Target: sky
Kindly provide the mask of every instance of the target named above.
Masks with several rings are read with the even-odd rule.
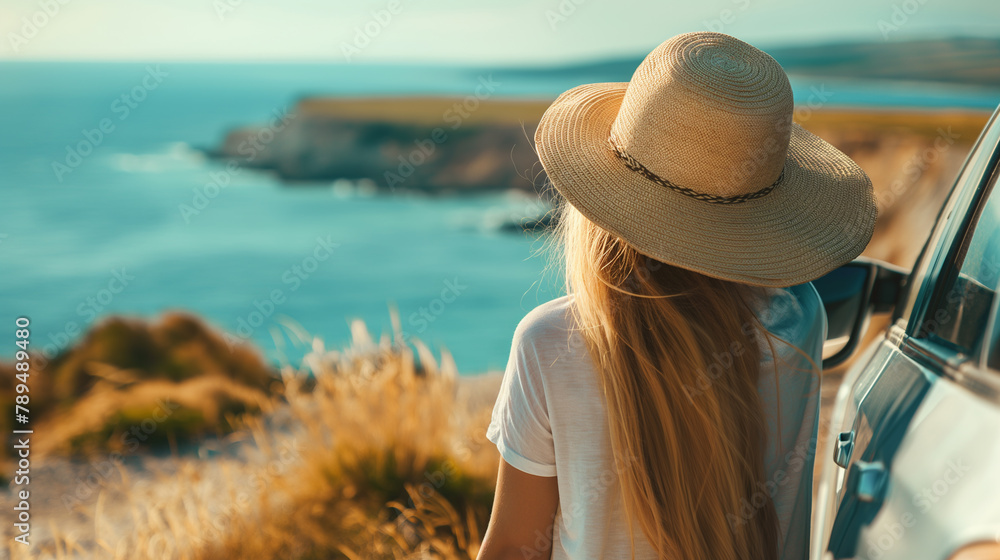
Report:
[[[1000,37],[1000,0],[721,0],[653,1],[633,0],[43,0],[0,0],[0,60],[266,61],[418,63],[463,64],[550,64],[643,54],[674,34],[700,29],[729,33],[760,47],[855,40],[876,42],[956,35]]]

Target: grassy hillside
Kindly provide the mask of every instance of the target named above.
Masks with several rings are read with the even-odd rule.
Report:
[[[42,458],[50,454],[135,451],[191,441],[208,434],[225,434],[233,429],[227,417],[250,411],[260,411],[277,376],[254,348],[240,344],[230,348],[222,336],[196,317],[171,312],[154,321],[115,317],[106,318],[89,331],[79,342],[48,361],[36,353],[31,360],[30,395],[31,427],[46,436],[32,446],[33,457]],[[14,365],[0,361],[0,428],[8,431],[14,408]],[[131,427],[145,425],[141,433],[130,433]],[[9,450],[5,445],[2,452],[5,459]]]

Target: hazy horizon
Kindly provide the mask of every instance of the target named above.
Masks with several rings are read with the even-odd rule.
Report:
[[[470,5],[453,0],[381,0],[350,5],[345,2],[326,4],[309,0],[288,0],[284,3],[240,0],[177,0],[173,2],[136,4],[123,0],[93,0],[81,4],[70,0],[9,0],[0,7],[0,60],[101,61],[366,63],[452,65],[558,65],[640,56],[670,36],[687,31],[710,30],[731,34],[763,48],[845,42],[886,42],[957,36],[1000,37],[994,22],[1000,20],[1000,3],[984,0],[938,3],[921,0],[848,0],[839,4],[802,4],[789,0],[716,0],[697,5],[628,0],[613,3],[596,0],[521,0]]]

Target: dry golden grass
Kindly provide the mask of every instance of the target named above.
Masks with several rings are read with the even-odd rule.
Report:
[[[96,324],[75,344],[48,361],[40,354],[31,354],[30,407],[34,428],[46,437],[38,439],[32,449],[36,457],[53,453],[113,450],[122,445],[123,430],[146,421],[156,423],[151,439],[144,434],[129,443],[195,442],[207,434],[228,432],[227,414],[261,408],[276,374],[251,345],[235,344],[230,348],[223,337],[199,318],[185,313],[169,312],[152,321],[116,316],[107,317]],[[9,431],[13,418],[15,369],[13,363],[0,361],[0,408],[11,413],[0,415],[0,428]],[[10,449],[2,448],[0,454],[3,475],[11,474]],[[163,406],[181,405],[164,415]]]
[[[451,356],[444,350],[439,361],[417,340],[415,352],[385,336],[376,344],[361,323],[354,324],[354,344],[344,352],[315,350],[305,360],[316,381],[307,391],[304,372],[285,369],[281,391],[269,408],[280,424],[268,426],[264,418],[248,415],[232,439],[253,439],[255,451],[252,459],[220,458],[204,461],[189,457],[174,457],[171,468],[152,475],[152,484],[139,483],[135,473],[120,467],[121,477],[103,486],[95,503],[78,507],[74,515],[85,520],[78,529],[54,528],[27,551],[9,545],[12,559],[88,557],[136,560],[174,558],[205,559],[267,558],[475,558],[485,526],[495,483],[498,455],[484,435],[499,376],[481,377],[476,385],[459,382]]]
[[[104,450],[121,451],[126,444],[122,439],[122,430],[116,428],[122,425],[139,425],[143,422],[155,427],[152,433],[168,437],[177,432],[184,432],[185,437],[212,434],[210,427],[228,425],[227,414],[232,409],[267,410],[270,404],[269,396],[261,391],[244,385],[222,376],[208,375],[204,377],[177,382],[154,380],[138,382],[126,387],[113,386],[93,388],[63,414],[48,418],[39,423],[35,430],[46,435],[31,448],[37,460],[52,454],[85,451],[88,445]],[[128,441],[140,441],[133,435]],[[143,432],[142,437],[148,441],[148,436]],[[214,435],[223,435],[219,430]]]

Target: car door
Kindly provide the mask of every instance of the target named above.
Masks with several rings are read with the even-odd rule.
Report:
[[[995,347],[998,300],[995,293],[1000,282],[1000,190],[995,188],[1000,171],[992,172],[965,233],[957,239],[947,264],[938,276],[920,320],[907,333],[900,345],[901,353],[934,376],[904,429],[893,455],[891,471],[879,498],[880,509],[860,530],[855,548],[855,557],[884,560],[923,558],[943,560],[964,544],[980,540],[995,540],[1000,522],[1000,497],[995,476],[1000,470],[1000,376],[988,366],[990,350]]]
[[[837,505],[828,548],[835,558],[851,558],[864,554],[856,548],[860,532],[874,520],[882,506],[885,489],[895,456],[908,426],[935,378],[934,372],[918,360],[906,355],[890,341],[885,341],[874,353],[863,375],[859,377],[853,399],[854,416],[837,435],[837,447],[842,450],[840,461],[845,467],[837,493]]]
[[[983,348],[983,334],[990,319],[1000,266],[1000,218],[1000,193],[990,198],[997,161],[1000,132],[995,113],[968,159],[897,304],[892,328],[870,347],[845,378],[838,394],[831,421],[829,455],[820,458],[824,465],[817,499],[817,519],[812,556],[816,558],[884,558],[886,547],[877,546],[881,535],[866,533],[883,510],[887,494],[900,490],[893,475],[901,468],[896,463],[910,433],[919,410],[936,383],[953,375],[956,367]]]

